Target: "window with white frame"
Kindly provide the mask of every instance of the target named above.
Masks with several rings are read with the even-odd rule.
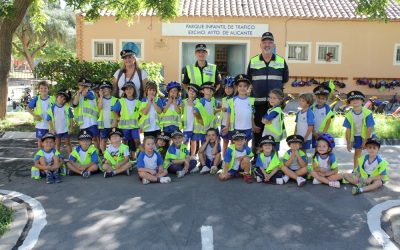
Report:
[[[128,42],[132,42],[136,44],[138,46],[139,50],[139,52],[137,56],[136,54],[136,58],[144,60],[144,41],[142,40],[126,39],[122,39],[124,40],[120,40],[120,50],[122,50],[123,46]]]
[[[400,42],[399,44],[395,44],[394,59],[394,65],[400,65]]]
[[[287,60],[291,62],[297,62],[310,63],[310,59],[311,55],[310,56],[311,48],[311,43],[301,42],[288,42],[287,45],[287,51],[286,56],[287,54]]]
[[[115,52],[114,54],[115,48],[114,41],[112,40],[94,40],[93,43],[93,57],[96,59],[111,59],[115,58]]]
[[[341,63],[341,44],[339,43],[317,43],[317,62],[320,63]]]

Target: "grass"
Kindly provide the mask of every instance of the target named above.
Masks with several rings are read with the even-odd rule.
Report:
[[[32,117],[29,113],[25,112],[11,112],[7,113],[6,118],[2,120],[0,120],[0,132],[11,131],[32,132],[36,131],[35,130],[35,125]]]
[[[0,204],[0,237],[7,231],[12,221],[12,219],[13,211],[9,208],[8,208],[1,203]]]

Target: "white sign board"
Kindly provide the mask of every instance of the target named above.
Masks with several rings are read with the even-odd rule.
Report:
[[[263,33],[268,31],[268,24],[260,24],[238,23],[162,23],[162,36],[198,36],[205,37],[203,36],[224,37],[260,37]]]

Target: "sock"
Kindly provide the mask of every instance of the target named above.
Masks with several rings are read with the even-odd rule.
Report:
[[[361,193],[364,191],[363,188],[361,188],[359,189]]]

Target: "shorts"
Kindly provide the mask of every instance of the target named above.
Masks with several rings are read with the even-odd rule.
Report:
[[[49,129],[40,129],[36,128],[36,137],[37,139],[41,139],[45,134],[49,132]]]
[[[206,135],[204,134],[200,134],[194,133],[192,137],[192,138],[194,141],[198,141],[205,142],[206,140]]]
[[[191,140],[193,140],[193,135],[194,135],[192,131],[185,131],[183,132],[185,139],[185,143],[187,143]]]
[[[361,149],[362,147],[362,141],[363,141],[361,136],[354,136],[353,147],[353,148],[357,149]]]
[[[123,135],[123,140],[127,141],[134,140],[140,140],[139,128],[138,130],[138,128],[134,129],[122,129]]]
[[[252,140],[253,132],[252,134],[252,129],[249,129],[245,130],[235,130],[234,129],[233,134],[237,132],[240,132],[245,134],[246,135],[246,139],[247,141]]]
[[[108,136],[112,129],[113,128],[106,128],[102,129],[99,129],[100,137],[102,139],[108,139]]]
[[[270,178],[268,183],[275,184],[277,178],[282,178],[285,174],[280,170],[279,170]],[[253,167],[252,170],[252,172],[255,177],[258,176],[263,179],[264,179],[264,175],[262,169],[259,167]]]
[[[90,132],[93,137],[95,137],[99,136],[99,130],[97,125],[93,125],[89,127],[84,129],[80,129],[80,131],[85,131]]]
[[[228,172],[228,174],[232,177],[240,177],[244,171],[241,167],[240,165],[238,170],[230,169]]]
[[[65,133],[56,134],[55,136],[57,137],[55,138],[68,139],[70,138],[70,135],[67,133],[69,132],[65,132]]]
[[[277,153],[280,149],[280,142],[278,141],[279,142],[275,142],[275,147],[274,145],[275,149],[275,150]]]
[[[312,140],[306,140],[301,149],[306,150],[313,148],[312,147]]]
[[[213,163],[214,159],[210,160],[211,159],[206,158],[205,166],[209,167],[210,169],[213,165]],[[222,167],[222,162],[221,160],[217,166],[219,169]]]
[[[228,131],[228,133],[224,135],[222,134],[222,130],[226,127],[223,125],[221,125],[221,138],[227,140],[232,140],[232,137],[233,131]]]

